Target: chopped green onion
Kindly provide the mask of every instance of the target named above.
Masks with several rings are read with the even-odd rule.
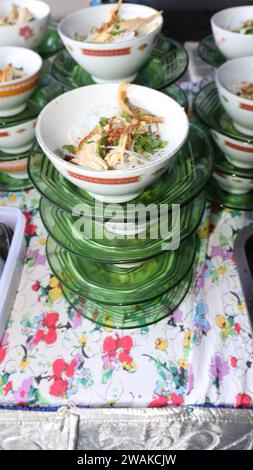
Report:
[[[104,127],[108,124],[110,120],[109,118],[101,117],[100,120],[100,122],[99,122],[102,127]]]
[[[144,154],[146,153],[153,154],[158,150],[162,149],[167,146],[167,142],[166,141],[162,141],[156,134],[152,134],[144,133],[142,134],[138,134],[135,139],[134,148],[135,151],[140,154]]]
[[[106,138],[103,136],[99,139],[98,144],[98,153],[101,158],[105,158],[107,152],[106,148],[107,144]]]
[[[74,36],[74,39],[81,42],[85,40],[86,39],[85,35],[76,32]]]
[[[109,35],[110,34],[112,36],[114,36],[122,34],[128,31],[126,30],[128,29],[124,29],[116,31],[114,30],[110,31]]]
[[[122,118],[126,121],[129,122],[131,121],[131,117],[127,114],[128,113],[122,112],[120,116]]]
[[[63,146],[63,149],[67,151],[68,153],[73,154],[75,155],[76,153],[75,147],[73,145],[67,144]]]

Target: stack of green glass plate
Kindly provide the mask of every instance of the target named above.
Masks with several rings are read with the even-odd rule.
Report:
[[[139,304],[124,306],[116,306],[99,303],[88,300],[81,296],[77,295],[72,291],[64,286],[62,286],[63,292],[67,300],[73,308],[88,319],[100,325],[124,329],[141,327],[153,324],[161,320],[170,314],[181,304],[188,292],[192,281],[192,271],[190,271],[182,281],[176,286],[163,295],[153,300],[143,302]]]
[[[171,313],[181,302],[189,290],[196,251],[195,232],[201,220],[205,205],[204,189],[212,173],[213,159],[212,147],[202,129],[193,125],[190,130],[189,138],[177,155],[173,166],[153,185],[147,188],[134,202],[138,207],[138,218],[133,205],[122,204],[124,221],[110,220],[104,216],[108,204],[101,204],[101,213],[98,204],[89,194],[70,183],[56,170],[36,144],[30,154],[28,170],[30,178],[41,195],[40,214],[45,227],[49,233],[46,246],[48,261],[52,271],[59,280],[66,298],[73,307],[87,318],[99,324],[120,328],[134,328],[154,323]],[[145,208],[152,203],[156,203],[159,208],[163,204],[169,205],[169,213],[155,221]],[[172,204],[180,204],[181,211],[176,223],[172,209]],[[89,215],[81,214],[84,206],[89,208]],[[179,241],[178,246],[171,246],[177,237]],[[174,94],[177,88],[172,86]]]
[[[226,60],[226,59],[216,46],[214,38],[211,34],[200,41],[198,48],[198,53],[202,60],[203,60],[210,65],[214,67],[218,67],[223,64]]]
[[[213,178],[208,190],[207,196],[211,201],[216,202],[222,206],[242,210],[253,210],[253,137],[244,135],[235,128],[231,119],[225,111],[219,98],[216,86],[214,81],[200,90],[195,99],[194,104],[195,111],[207,130],[211,134],[214,144],[215,161]]]
[[[110,219],[104,215],[108,204],[99,204],[88,193],[73,185],[58,172],[35,143],[30,155],[28,169],[30,179],[41,195],[40,212],[42,220],[49,234],[46,245],[48,261],[53,272],[61,283],[65,297],[74,308],[89,319],[103,325],[121,328],[133,328],[154,323],[169,314],[180,304],[190,287],[196,250],[195,232],[200,222],[205,206],[205,197],[204,190],[212,171],[212,148],[206,135],[200,128],[192,126],[188,141],[178,153],[172,167],[153,185],[149,187],[134,201],[134,205],[122,204],[123,220]],[[176,41],[160,36],[150,59],[144,65],[135,79],[135,83],[158,89],[174,99],[187,110],[187,99],[183,91],[174,83],[186,70],[188,63],[188,57],[184,48]],[[57,52],[49,72],[65,89],[72,89],[94,83],[90,75],[73,60],[67,50]],[[159,211],[158,221],[146,208],[151,204],[156,204],[159,208],[166,205],[169,209],[166,214]],[[173,211],[174,203],[181,206],[180,217]],[[84,206],[90,210],[88,215],[82,213]],[[138,204],[138,218],[135,210]]]

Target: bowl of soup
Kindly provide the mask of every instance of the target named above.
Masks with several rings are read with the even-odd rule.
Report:
[[[14,116],[20,113],[25,109],[27,102],[37,85],[39,80],[39,75],[42,65],[42,58],[35,52],[27,49],[16,47],[0,47],[0,117]]]
[[[241,58],[235,59],[226,62],[217,70],[215,79],[220,99],[223,106],[228,115],[232,118],[235,128],[242,133],[249,136],[253,136],[253,57],[245,57]]]
[[[161,12],[143,5],[120,3],[87,8],[74,13],[63,19],[58,27],[58,31],[66,48],[75,61],[92,75],[93,80],[98,83],[128,81],[133,81],[141,67],[150,56],[162,27],[163,21]]]
[[[174,157],[187,138],[189,127],[188,118],[183,108],[175,101],[162,93],[152,89],[132,84],[108,84],[92,85],[73,90],[60,96],[47,105],[39,115],[35,131],[38,142],[47,156],[62,175],[78,187],[89,192],[92,197],[109,202],[124,202],[135,198],[149,185],[155,182],[168,168],[173,162]]]
[[[221,53],[228,59],[232,59],[247,56],[253,55],[253,6],[240,6],[222,10],[213,15],[211,19],[211,25],[214,38],[216,44]]]

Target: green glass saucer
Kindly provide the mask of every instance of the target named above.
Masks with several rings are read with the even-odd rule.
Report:
[[[173,84],[159,90],[162,92],[173,99],[184,108],[187,113],[188,110],[188,99],[184,90],[177,85],[175,84]]]
[[[122,204],[125,220],[135,220],[136,216],[136,212],[135,207],[138,203],[143,204],[143,209],[140,208],[139,213],[140,218],[146,219],[146,207],[155,201],[157,205],[164,204],[179,204],[183,206],[193,200],[203,189],[206,185],[212,173],[213,165],[213,151],[212,146],[205,132],[199,127],[192,125],[190,131],[188,140],[179,152],[171,167],[159,180],[145,190],[139,197],[134,200],[134,204]],[[103,204],[96,201],[85,191],[75,186],[63,177],[54,167],[42,152],[38,145],[35,145],[31,151],[28,166],[28,173],[34,185],[43,197],[56,206],[72,214],[76,206],[82,204],[90,210],[92,217],[99,219],[103,219],[103,209],[106,209],[107,204]]]
[[[47,258],[51,269],[60,282],[76,294],[94,301],[105,303],[112,305],[127,305],[139,303],[153,299],[161,295],[178,284],[184,278],[191,268],[195,259],[196,245],[195,236],[191,236],[181,243],[179,249],[172,251],[166,251],[160,256],[131,267],[121,267],[88,260],[75,256],[56,243],[49,235],[48,237],[46,247]]]
[[[82,297],[74,294],[70,290],[63,286],[62,290],[66,299],[73,308],[87,319],[99,325],[111,328],[127,329],[144,327],[155,323],[170,315],[182,303],[190,288],[192,280],[192,271],[190,271],[184,279],[175,287],[162,296],[158,297],[154,300],[130,306],[117,306],[105,305],[93,302]]]
[[[8,161],[21,160],[29,157],[30,151],[30,150],[21,154],[12,154],[6,153],[0,150],[0,162],[3,161]]]
[[[11,177],[7,174],[3,172],[0,171],[0,191],[9,192],[13,192],[20,191],[26,189],[32,188],[32,183],[29,178],[25,179],[18,179]]]
[[[161,89],[178,80],[184,73],[188,66],[188,54],[182,45],[172,39],[167,38],[161,35],[151,57],[144,65],[139,72],[134,83],[156,89]],[[95,83],[88,72],[78,65],[65,49],[57,54],[53,61],[52,68],[52,75],[67,87],[71,89],[89,85]]]
[[[163,243],[171,241],[173,235],[180,236],[180,240],[182,241],[195,231],[201,220],[205,206],[205,194],[201,193],[196,199],[180,210],[180,226],[175,228],[172,233],[172,215],[168,216],[168,224],[164,221],[158,222],[157,227],[158,235],[156,239],[150,232],[150,225],[147,223],[147,230],[140,236],[136,235],[131,237],[117,234],[112,239],[112,232],[107,229],[106,225],[90,219],[81,219],[81,228],[79,224],[80,217],[75,217],[57,208],[42,198],[40,204],[40,215],[43,223],[47,231],[55,241],[65,249],[77,256],[92,260],[98,260],[102,263],[125,263],[129,262],[133,263],[150,259],[163,253]],[[96,236],[102,227],[103,232],[101,237]],[[85,230],[86,235],[80,236],[80,230]],[[167,233],[168,235],[162,238],[160,233]],[[164,227],[166,231],[162,231]]]
[[[211,65],[215,67],[218,67],[223,64],[227,60],[219,50],[216,45],[214,39],[212,35],[210,35],[201,40],[198,47],[198,53],[202,60]]]
[[[42,40],[37,49],[37,52],[41,55],[43,59],[46,59],[52,56],[64,48],[64,45],[57,31],[57,23],[51,22],[48,26],[47,30]]]
[[[223,172],[226,174],[235,176],[249,178],[253,178],[253,169],[245,169],[233,166],[225,157],[225,155],[218,149],[216,150],[215,151],[215,169],[219,171]]]
[[[236,130],[233,124],[232,120],[227,114],[221,104],[216,86],[214,82],[211,82],[200,90],[196,96],[194,102],[194,108],[198,116],[205,125],[209,128],[213,129],[222,134],[241,141],[251,143],[253,142],[253,137],[248,137]]]
[[[215,202],[221,206],[233,209],[239,210],[243,210],[252,211],[253,209],[253,191],[243,194],[233,194],[222,190],[218,184],[213,178],[210,183],[207,193],[207,197],[211,202]]]

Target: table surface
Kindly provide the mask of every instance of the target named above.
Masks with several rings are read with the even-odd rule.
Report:
[[[87,320],[69,307],[62,294],[60,285],[50,271],[45,254],[46,232],[38,215],[39,196],[36,189],[17,193],[0,193],[0,204],[18,207],[24,211],[27,220],[26,233],[29,245],[18,293],[0,349],[0,406],[26,405],[44,407],[70,405],[100,407],[141,407],[167,405],[208,405],[242,407],[253,407],[253,343],[248,316],[233,254],[233,243],[237,232],[253,221],[253,212],[241,212],[237,210],[218,210],[216,206],[207,207],[198,235],[199,245],[192,288],[184,301],[173,315],[155,325],[141,329],[120,331],[98,326]],[[187,74],[183,79],[189,81],[182,84],[190,98],[210,77],[199,83],[200,79],[211,72],[211,68],[199,59],[196,52],[197,43],[187,43],[187,47],[190,57],[190,63]]]
[[[24,211],[27,220],[26,233],[29,240],[29,245],[18,293],[0,349],[0,405],[34,405],[48,407],[70,405],[99,407],[103,406],[140,407],[174,404],[207,404],[233,406],[248,406],[252,404],[253,394],[253,346],[248,317],[233,254],[233,240],[238,230],[252,221],[253,213],[234,210],[217,210],[215,206],[206,209],[203,221],[198,233],[199,245],[193,285],[187,297],[173,315],[155,325],[141,329],[122,331],[97,326],[84,318],[68,306],[62,295],[61,288],[56,279],[50,272],[45,255],[45,244],[46,234],[38,214],[39,194],[34,190],[13,194],[1,193],[1,203],[19,207]]]

